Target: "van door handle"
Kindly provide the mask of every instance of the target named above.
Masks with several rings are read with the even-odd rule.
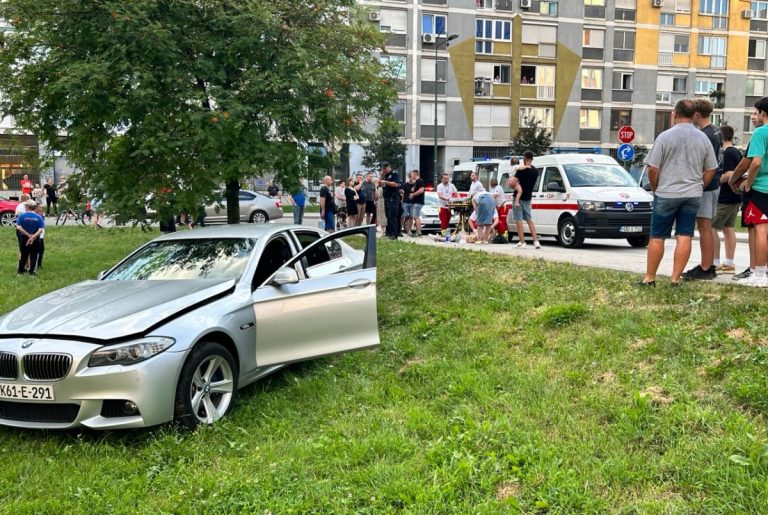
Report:
[[[372,281],[368,279],[358,279],[356,280],[351,282],[346,286],[350,288],[361,289],[367,287],[372,284]]]

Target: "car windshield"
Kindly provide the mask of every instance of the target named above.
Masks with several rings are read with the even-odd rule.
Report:
[[[436,193],[428,192],[425,195],[425,205],[439,206],[440,202],[438,197]]]
[[[228,280],[238,278],[245,267],[256,243],[256,239],[189,239],[153,242],[141,249],[106,275],[104,280],[174,280],[207,279]]]
[[[565,172],[571,187],[636,187],[637,183],[632,178],[624,169],[617,165],[609,164],[582,163],[578,164],[564,165]]]

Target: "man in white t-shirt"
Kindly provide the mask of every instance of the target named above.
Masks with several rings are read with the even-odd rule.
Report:
[[[18,218],[19,215],[27,211],[25,204],[26,201],[31,199],[31,195],[25,193],[21,195],[19,203],[16,207],[15,210],[15,218]]]
[[[498,184],[498,180],[495,178],[490,179],[490,185],[491,189],[490,193],[493,195],[497,209],[504,205],[506,198],[506,194],[502,186]]]
[[[469,196],[473,198],[475,194],[486,190],[478,180],[477,172],[473,171],[470,175],[471,183],[469,190]]]
[[[441,178],[441,183],[437,186],[436,190],[440,203],[439,216],[441,228],[441,232],[445,235],[450,223],[451,213],[450,201],[457,193],[457,189],[450,181],[450,176],[447,174],[443,174]]]

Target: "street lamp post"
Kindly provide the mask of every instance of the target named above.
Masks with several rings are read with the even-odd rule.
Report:
[[[444,31],[436,36],[436,40],[434,44],[435,54],[434,97],[434,117],[433,134],[434,138],[433,167],[433,183],[437,183],[439,178],[437,177],[438,155],[438,89],[437,85],[438,81],[438,49],[443,43],[447,49],[449,42],[457,38],[459,35],[455,33],[447,36]],[[445,38],[441,42],[441,35]]]

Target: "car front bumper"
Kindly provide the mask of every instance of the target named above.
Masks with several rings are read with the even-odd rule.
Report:
[[[53,390],[54,400],[48,401],[0,398],[0,425],[28,428],[53,429],[66,429],[84,426],[95,429],[112,429],[135,428],[155,425],[172,420],[177,378],[185,357],[186,352],[173,352],[173,347],[134,366],[115,365],[89,368],[88,362],[92,353],[102,346],[71,340],[37,339],[26,349],[22,348],[25,338],[0,338],[0,349],[5,365],[2,369],[4,377],[0,377],[0,384],[22,386],[50,386]],[[24,362],[24,356],[54,355],[71,357],[71,365],[63,378],[56,380],[33,380],[28,377]],[[128,415],[113,407],[127,401],[134,402],[139,411],[135,414]],[[18,365],[16,377],[10,377],[12,356],[16,356]]]
[[[589,238],[627,238],[648,236],[650,232],[651,212],[615,212],[593,211],[579,211],[576,216],[577,231]]]

